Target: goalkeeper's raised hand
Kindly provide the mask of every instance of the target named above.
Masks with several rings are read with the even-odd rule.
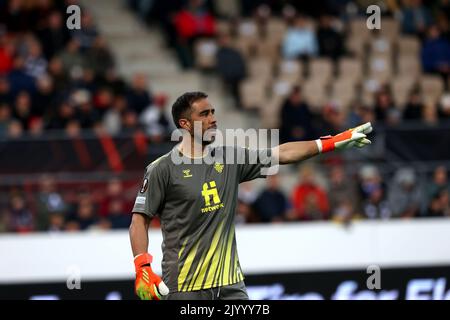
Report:
[[[170,292],[168,288],[158,275],[153,272],[151,268],[152,257],[149,253],[145,253],[135,256],[134,261],[136,274],[135,287],[135,292],[138,297],[143,300],[161,300],[162,296],[166,295]]]
[[[351,129],[345,131],[334,136],[324,136],[316,140],[317,145],[320,153],[323,153],[331,151],[335,149],[347,149],[352,147],[356,147],[361,148],[371,143],[371,141],[365,136],[372,131],[372,127],[370,122],[366,123]]]

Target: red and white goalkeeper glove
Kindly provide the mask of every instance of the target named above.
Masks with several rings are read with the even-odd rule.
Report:
[[[361,148],[371,143],[371,141],[365,136],[372,131],[372,127],[370,122],[366,123],[351,129],[345,131],[334,136],[324,136],[319,139],[315,140],[317,144],[320,153],[323,153],[331,151],[335,149],[341,150],[342,149],[347,149],[352,147],[356,147]]]
[[[161,300],[161,296],[167,295],[169,292],[168,288],[158,275],[153,272],[151,268],[151,265],[153,258],[149,253],[146,253],[135,256],[134,261],[136,274],[135,287],[135,292],[138,297],[142,300]]]

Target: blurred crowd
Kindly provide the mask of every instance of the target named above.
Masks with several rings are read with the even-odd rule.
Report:
[[[362,120],[384,125],[394,126],[405,122],[432,125],[450,118],[450,1],[443,0],[337,1],[333,0],[313,1],[213,1],[193,0],[161,2],[142,0],[128,0],[129,5],[147,22],[159,25],[166,35],[167,43],[177,54],[181,66],[186,69],[197,68],[213,72],[221,77],[225,88],[234,99],[237,108],[257,110],[265,127],[281,128],[284,141],[308,139],[328,129],[333,133]],[[381,29],[370,32],[366,24],[366,9],[371,4],[379,5],[381,12]]]
[[[113,56],[105,40],[98,30],[91,13],[83,7],[81,11],[81,29],[69,30],[66,25],[66,7],[79,2],[71,0],[60,1],[44,0],[27,1],[21,0],[0,1],[0,138],[18,138],[24,136],[36,137],[53,130],[57,130],[70,136],[76,135],[82,130],[94,130],[111,134],[141,132],[147,133],[150,138],[159,141],[167,136],[171,131],[171,125],[163,111],[167,103],[167,97],[163,94],[152,94],[149,80],[146,74],[136,74],[130,82],[126,81],[118,75]]]
[[[288,194],[281,185],[279,176],[275,175],[267,178],[266,185],[262,190],[257,192],[251,182],[243,183],[240,188],[237,221],[241,223],[263,222],[304,221],[332,220],[336,222],[347,223],[357,220],[368,219],[402,219],[436,217],[450,217],[450,200],[449,196],[450,186],[447,167],[441,166],[436,167],[431,176],[422,176],[411,167],[399,168],[392,176],[382,172],[374,165],[364,165],[356,172],[350,173],[347,166],[340,164],[333,165],[324,173],[310,164],[300,166],[296,184]]]
[[[358,220],[371,220],[424,218],[431,217],[450,217],[450,183],[447,167],[437,166],[430,176],[418,172],[411,167],[400,168],[392,174],[382,171],[374,165],[364,165],[355,172],[349,171],[350,167],[340,163],[327,167],[324,172],[310,162],[299,167],[298,175],[292,188],[283,188],[280,175],[267,176],[263,187],[256,188],[253,181],[240,184],[236,217],[236,223],[274,223],[292,221],[320,221],[329,220],[346,224]],[[52,176],[42,176],[39,185],[27,191],[20,188],[12,188],[4,192],[0,192],[0,232],[14,232],[23,233],[35,231],[66,231],[128,229],[131,219],[131,211],[138,187],[135,182],[127,182],[114,177],[103,185],[85,185],[76,186],[57,183]],[[153,218],[151,227],[159,227],[159,218]]]

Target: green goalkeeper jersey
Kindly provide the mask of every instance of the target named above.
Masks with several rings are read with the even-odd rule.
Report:
[[[211,154],[221,154],[222,161],[186,164],[194,161],[183,156],[177,147],[150,164],[146,169],[142,186],[136,198],[133,212],[145,214],[150,217],[158,215],[160,219],[163,237],[162,249],[163,255],[162,265],[163,277],[171,292],[184,291],[192,291],[234,284],[244,279],[239,262],[236,244],[234,220],[237,205],[238,185],[242,182],[265,176],[263,168],[270,167],[261,155],[270,155],[270,150],[250,150],[245,147],[210,147]],[[180,159],[185,160],[181,165],[173,161],[175,155]],[[234,161],[230,163],[230,152]]]

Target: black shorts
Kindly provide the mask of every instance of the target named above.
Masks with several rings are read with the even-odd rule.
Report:
[[[196,291],[182,292],[178,292],[170,293],[166,296],[164,296],[164,300],[249,300],[249,299],[245,285],[246,284],[242,281],[235,284],[207,289],[200,290]]]

